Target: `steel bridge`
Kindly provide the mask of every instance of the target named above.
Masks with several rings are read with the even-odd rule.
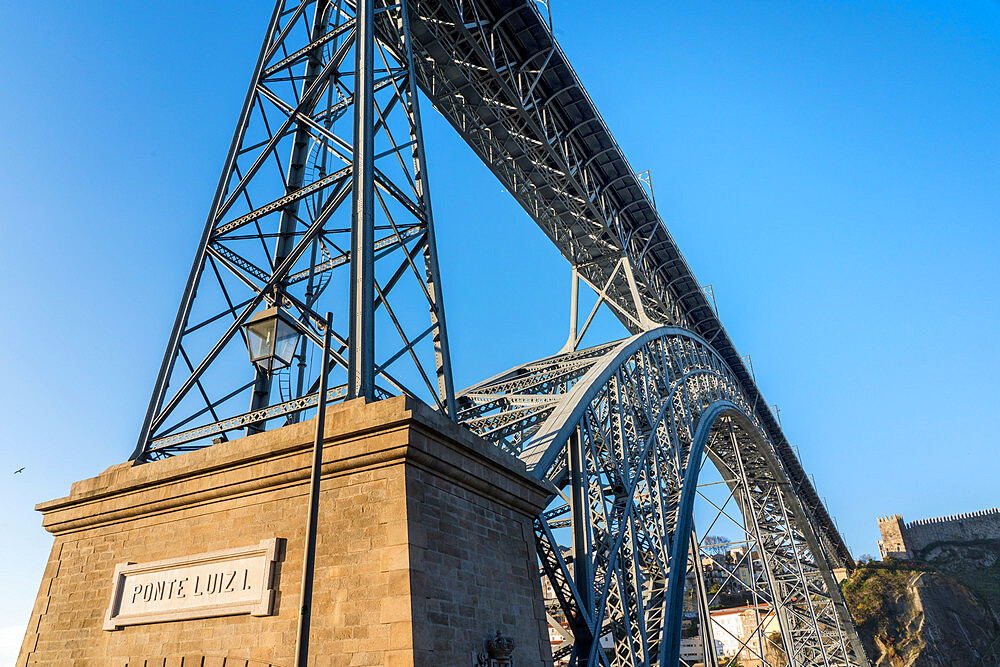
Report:
[[[537,545],[558,665],[678,665],[694,659],[681,656],[683,627],[697,627],[704,641],[698,660],[717,666],[721,660],[710,614],[720,595],[705,585],[705,567],[714,567],[740,583],[757,625],[739,647],[739,655],[771,665],[868,665],[833,572],[853,565],[850,554],[711,303],[677,248],[640,177],[633,171],[553,35],[550,18],[533,1],[493,0],[276,0],[132,459],[142,463],[299,420],[318,404],[325,309],[335,311],[329,400],[408,393],[433,403],[439,410],[521,460],[554,490],[550,507],[536,522]],[[572,324],[568,344],[556,355],[519,366],[458,393],[454,390],[417,91],[422,91],[566,258],[573,271]],[[248,327],[261,312],[278,312],[288,328],[289,359],[269,365],[247,364]],[[722,517],[738,527],[743,560],[722,559],[693,518],[695,503],[706,502]],[[610,308],[631,337],[581,350],[579,344],[598,307]],[[579,328],[577,296],[580,281],[598,295],[595,308]],[[709,498],[701,474],[708,464],[718,473],[724,498]]]

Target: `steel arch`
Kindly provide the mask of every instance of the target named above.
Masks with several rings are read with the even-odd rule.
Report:
[[[827,554],[774,445],[731,369],[705,340],[684,328],[665,326],[614,343],[555,356],[512,369],[458,394],[459,422],[523,460],[533,474],[554,484],[553,505],[535,522],[540,565],[570,629],[556,653],[579,665],[678,665],[683,598],[692,539],[693,506],[703,454],[712,460],[737,498],[742,515],[751,518],[763,564],[762,594],[776,610],[785,654],[793,665],[867,665]]]

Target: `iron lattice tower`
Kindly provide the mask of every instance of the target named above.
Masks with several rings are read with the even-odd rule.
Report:
[[[277,3],[271,17],[170,338],[133,458],[142,461],[178,453],[240,430],[253,433],[272,423],[294,422],[302,411],[316,405],[324,307],[335,312],[331,365],[340,380],[331,382],[330,400],[412,393],[454,415],[454,396],[406,5],[321,0]],[[247,366],[247,323],[256,310],[274,305],[289,313],[299,340],[292,366],[272,372]]]
[[[714,563],[709,530],[723,516],[738,528],[743,557],[719,566],[732,579],[742,567],[744,592],[754,603],[757,626],[739,650],[762,664],[851,666],[868,665],[832,571],[853,564],[842,539],[714,310],[656,211],[649,179],[635,175],[534,3],[516,0],[276,0],[132,459],[141,463],[298,420],[318,403],[324,320],[318,313],[334,311],[329,400],[413,394],[527,464],[529,470],[558,490],[534,526],[541,573],[553,595],[547,606],[558,664],[623,666],[688,664],[680,656],[682,618],[692,606],[706,640],[699,660],[718,665],[710,611],[719,594],[706,587],[704,568]],[[417,92],[420,88],[568,260],[573,270],[571,334],[560,353],[513,369],[456,394],[453,388]],[[278,313],[295,356],[284,366],[248,364],[249,326],[266,313]],[[598,307],[612,310],[632,337],[583,350],[578,346]],[[597,305],[578,329],[577,294],[581,282],[597,293]],[[723,498],[710,500],[700,475],[707,466],[718,471]],[[717,510],[707,529],[695,526],[693,506],[702,497]],[[765,636],[773,622],[781,637]]]

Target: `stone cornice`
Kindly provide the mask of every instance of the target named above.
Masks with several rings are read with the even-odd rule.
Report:
[[[224,443],[157,462],[135,465],[128,463],[113,466],[100,475],[74,484],[68,497],[43,503],[36,508],[44,514],[43,526],[52,533],[59,534],[161,514],[284,487],[304,486],[308,479],[316,421],[311,420]],[[415,465],[530,515],[537,514],[552,495],[547,487],[527,473],[522,463],[411,398],[400,397],[370,404],[355,400],[329,408],[324,443],[323,478],[397,464]]]

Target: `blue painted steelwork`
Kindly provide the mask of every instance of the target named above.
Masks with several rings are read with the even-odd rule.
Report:
[[[848,666],[867,664],[832,571],[832,554],[825,549],[752,402],[725,361],[704,339],[683,328],[669,325],[591,350],[576,351],[516,367],[458,394],[459,421],[522,460],[534,475],[555,485],[551,508],[539,518],[539,558],[569,625],[585,625],[585,656],[577,650],[575,639],[556,647],[556,654],[576,665],[678,665],[683,604],[699,475],[705,456],[722,471],[732,494],[736,492],[754,549],[761,554],[766,576],[754,585],[781,627],[785,653],[797,664]],[[568,452],[580,447],[585,464],[573,463]],[[576,551],[588,548],[586,567]],[[560,536],[558,528],[569,528],[573,537]],[[601,637],[615,647],[602,649]]]

